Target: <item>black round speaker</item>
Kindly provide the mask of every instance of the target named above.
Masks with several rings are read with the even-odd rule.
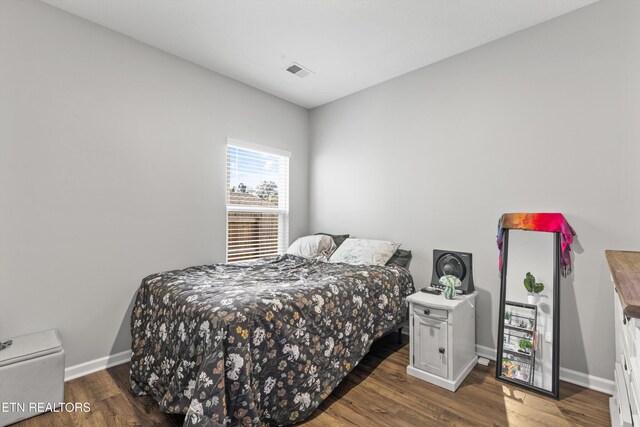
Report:
[[[452,275],[459,278],[462,281],[465,277],[467,272],[466,269],[465,264],[461,258],[455,254],[451,253],[446,253],[441,256],[437,259],[436,266],[436,272],[439,278],[445,275]]]

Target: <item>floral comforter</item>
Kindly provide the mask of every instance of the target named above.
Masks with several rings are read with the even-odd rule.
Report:
[[[186,414],[184,426],[260,425],[267,422],[282,425],[297,423],[310,415],[367,353],[374,339],[379,338],[407,318],[405,297],[414,292],[413,278],[406,269],[397,266],[381,267],[326,263],[286,255],[254,263],[208,265],[155,274],[145,278],[138,291],[131,321],[132,345],[131,386],[135,395],[149,395],[158,400],[162,412]]]

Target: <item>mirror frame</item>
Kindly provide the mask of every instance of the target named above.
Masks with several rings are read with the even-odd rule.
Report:
[[[553,326],[552,330],[553,334],[552,357],[552,389],[548,390],[532,385],[528,385],[513,379],[502,376],[502,361],[504,333],[504,319],[506,296],[508,256],[509,229],[503,229],[503,243],[500,298],[499,305],[498,340],[496,358],[496,379],[523,388],[558,399],[559,395],[560,327],[560,262],[561,240],[560,233],[554,231],[553,278]]]

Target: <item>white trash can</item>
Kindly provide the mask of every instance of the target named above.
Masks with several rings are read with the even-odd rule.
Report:
[[[58,407],[64,402],[64,352],[56,330],[45,331],[13,338],[10,346],[0,352],[0,426],[6,426]]]

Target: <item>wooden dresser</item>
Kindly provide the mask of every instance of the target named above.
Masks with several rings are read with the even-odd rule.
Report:
[[[614,302],[615,330],[615,390],[614,395],[610,400],[610,413],[612,426],[640,426],[640,252],[617,251],[607,250],[605,254],[615,287]]]

